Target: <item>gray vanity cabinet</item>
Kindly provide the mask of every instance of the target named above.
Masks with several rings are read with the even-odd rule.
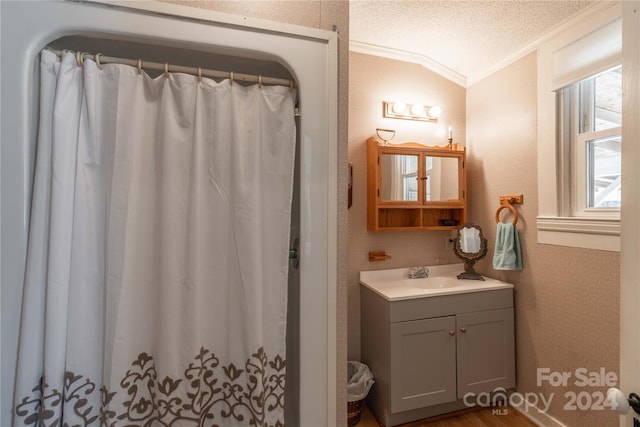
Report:
[[[394,301],[389,301],[366,287],[361,285],[361,313],[362,361],[371,368],[376,381],[368,400],[370,409],[383,425],[392,426],[465,408],[464,397],[466,393],[490,392],[499,387],[507,389],[515,386],[515,366],[513,300],[513,289],[506,289]]]

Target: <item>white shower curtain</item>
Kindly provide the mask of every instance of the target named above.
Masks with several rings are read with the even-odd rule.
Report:
[[[111,63],[100,67],[89,59],[79,66],[74,55],[67,52],[61,58],[46,50],[41,53],[40,123],[23,306],[13,425],[76,426],[274,426],[283,424],[286,302],[289,233],[295,147],[294,94],[288,87],[248,85],[172,73],[153,78],[133,67]]]

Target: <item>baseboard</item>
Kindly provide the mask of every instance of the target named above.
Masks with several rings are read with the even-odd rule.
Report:
[[[537,407],[528,405],[524,406],[529,409],[525,411],[520,409],[520,407],[513,406],[509,407],[516,410],[529,419],[537,425],[541,427],[567,427],[567,426],[545,412],[540,411]]]

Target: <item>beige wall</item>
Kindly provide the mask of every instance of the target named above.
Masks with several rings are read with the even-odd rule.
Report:
[[[346,190],[347,186],[347,167],[348,92],[348,76],[349,62],[348,51],[349,29],[349,7],[348,2],[338,0],[306,1],[252,1],[236,0],[232,1],[196,0],[165,0],[166,2],[238,15],[327,30],[332,30],[334,26],[339,34],[338,51],[338,91],[338,149],[338,194],[345,194],[338,198],[338,224],[337,285],[338,289],[337,302],[337,377],[338,391],[336,396],[337,408],[336,426],[347,426],[346,384],[346,356],[347,324],[346,291],[347,208]]]
[[[348,358],[359,361],[360,353],[360,331],[359,272],[363,270],[385,269],[419,265],[443,264],[458,262],[452,251],[445,248],[445,239],[450,234],[446,232],[368,232],[366,226],[366,140],[376,134],[375,128],[386,128],[398,130],[392,142],[416,141],[430,145],[447,145],[447,129],[450,124],[453,128],[455,142],[465,143],[465,89],[419,65],[351,52],[349,66],[349,159],[353,164],[353,204],[349,211],[348,274]],[[395,99],[441,106],[443,112],[438,124],[403,120],[382,118],[382,101]],[[383,250],[393,258],[382,262],[368,262],[368,251]]]
[[[568,391],[606,392],[606,388],[577,387],[559,388],[536,386],[536,368],[548,368],[552,371],[572,372],[581,367],[597,372],[600,367],[619,373],[619,253],[536,244],[537,187],[536,136],[536,54],[533,53],[467,89],[467,133],[470,218],[482,226],[489,241],[489,252],[493,252],[495,237],[494,215],[501,194],[524,194],[524,205],[516,207],[521,215],[517,226],[522,246],[523,268],[522,272],[501,272],[491,269],[491,255],[481,262],[480,270],[488,276],[515,283],[517,362],[517,390],[522,393],[537,392],[553,398],[550,414],[568,426],[592,426],[617,425],[617,416],[611,411],[567,411],[562,408],[568,401],[564,394]],[[505,214],[501,214],[503,221],[510,219]],[[576,381],[572,377],[569,386]]]

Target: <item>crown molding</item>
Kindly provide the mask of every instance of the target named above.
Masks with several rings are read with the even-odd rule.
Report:
[[[461,74],[439,63],[425,55],[407,51],[390,48],[368,43],[351,40],[349,44],[349,51],[354,52],[392,59],[407,62],[419,64],[430,70],[463,87],[467,87],[467,78]]]

